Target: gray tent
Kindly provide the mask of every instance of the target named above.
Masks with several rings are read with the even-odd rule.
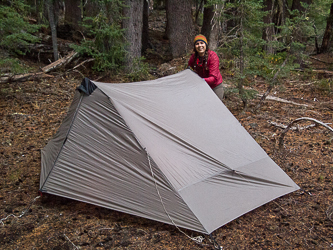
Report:
[[[176,74],[151,81],[114,84],[88,81],[77,91],[67,116],[55,136],[42,151],[40,191],[104,207],[208,234],[221,226],[246,213],[278,197],[294,191],[299,188],[269,157],[233,116],[204,81],[189,69]]]

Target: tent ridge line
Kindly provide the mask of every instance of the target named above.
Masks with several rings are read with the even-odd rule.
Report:
[[[56,164],[64,146],[67,140],[69,134],[72,128],[74,122],[76,118],[77,114],[82,102],[83,97],[83,93],[80,93],[80,99],[75,111],[74,115],[71,121],[70,126],[66,134],[65,138],[57,156],[53,164],[53,165],[44,181],[43,185],[40,189],[41,192],[50,175],[53,169]]]
[[[128,106],[127,107],[127,108],[147,122],[148,122],[154,125],[162,131],[171,138],[175,138],[173,140],[179,142],[177,143],[182,144],[188,146],[192,151],[201,153],[203,155],[208,159],[226,168],[231,171],[235,170],[234,169],[221,162],[214,157],[205,152],[199,148],[186,141],[186,140],[182,138],[178,135],[176,135],[163,128],[163,127],[159,125],[155,122],[148,119],[140,113],[134,112],[134,110]],[[170,136],[170,135],[174,135],[175,136]]]
[[[147,152],[146,149],[135,135],[135,134],[129,126],[123,118],[123,120],[124,122],[127,127],[130,131],[137,142],[141,148],[142,149]],[[103,90],[98,87],[98,88],[109,100],[115,109],[119,114],[122,118],[122,115],[121,115],[119,110],[116,107],[116,105],[110,97],[110,96],[107,95]]]
[[[137,137],[133,131],[130,127],[126,122],[124,119],[124,122],[127,127],[131,132],[133,136],[143,151],[145,151],[146,155],[147,155],[148,163],[149,165],[149,157],[153,160],[156,165],[157,165],[154,160],[148,152],[146,147],[143,146],[143,145]],[[98,88],[109,100],[115,108],[117,112],[121,115],[120,111],[115,107],[117,106],[113,101],[102,89]],[[170,183],[168,179],[162,171],[161,172],[165,178],[165,179],[169,185],[178,195],[180,197],[179,193],[174,186]],[[187,204],[184,200],[182,199],[184,202],[185,203]],[[154,177],[153,180],[154,181],[155,181]],[[144,116],[143,118],[145,119]]]

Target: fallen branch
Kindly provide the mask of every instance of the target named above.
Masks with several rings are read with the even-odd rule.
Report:
[[[46,66],[41,69],[43,72],[34,73],[30,73],[17,75],[7,75],[0,77],[0,83],[4,83],[20,81],[26,81],[36,79],[47,78],[54,77],[45,73],[47,73],[52,71],[71,62],[78,54],[77,52],[73,51],[66,56]],[[79,66],[86,62],[86,61],[78,65]]]
[[[333,205],[331,206],[327,209],[326,214],[329,220],[333,222],[333,216],[332,218],[333,214]]]
[[[21,81],[25,81],[38,79],[45,78],[51,78],[54,76],[46,74],[43,72],[39,72],[37,73],[30,73],[17,75],[7,76],[0,77],[0,83],[5,83]]]
[[[310,58],[318,61],[326,64],[333,64],[333,63],[324,61],[320,59],[310,56]]]
[[[0,221],[4,227],[4,225],[3,221],[4,221],[8,219],[8,218],[13,217],[17,219],[18,219],[22,217],[27,213],[25,212],[28,212],[30,208],[40,196],[36,196],[38,197],[35,197],[29,206],[22,212],[20,216],[17,216],[13,214],[8,215],[7,217],[1,219]]]
[[[268,95],[267,96],[265,99],[270,100],[276,101],[280,102],[287,103],[295,105],[302,106],[310,108],[313,108],[313,106],[305,104],[302,104],[291,101],[286,100],[281,98]],[[259,95],[257,96],[261,96],[263,95]]]
[[[79,249],[68,237],[66,234],[63,234],[68,241],[72,244],[75,249]]]
[[[74,67],[73,70],[81,66],[85,67],[83,65],[88,62],[94,61],[96,59],[92,58],[90,59],[88,59],[82,62]]]
[[[312,70],[312,72],[319,73],[320,74],[324,74],[333,75],[333,71],[321,70]]]
[[[282,132],[279,141],[279,149],[282,150],[283,146],[283,141],[285,134],[289,131],[293,124],[297,123],[297,122],[305,120],[307,121],[311,121],[319,125],[323,126],[328,129],[332,132],[333,132],[333,128],[332,128],[326,124],[322,122],[315,119],[306,117],[304,117],[296,119],[290,123],[289,124]]]
[[[317,124],[310,124],[310,125],[302,127],[296,126],[291,127],[288,129],[295,131],[299,131],[313,127],[317,126],[315,125]],[[280,123],[277,123],[272,121],[268,121],[268,123],[274,126],[282,129],[286,129],[287,127],[288,126]]]
[[[64,65],[66,65],[72,61],[78,54],[77,52],[73,51],[72,52],[67,55],[67,56],[60,59],[42,68],[42,71],[45,73],[52,71]]]

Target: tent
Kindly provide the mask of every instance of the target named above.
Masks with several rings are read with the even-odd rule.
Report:
[[[88,203],[207,234],[240,216],[278,197],[300,189],[273,160],[263,150],[240,124],[203,80],[189,69],[176,74],[150,81],[127,83],[111,83],[93,82],[86,78],[77,90],[67,115],[55,136],[42,150],[41,159],[40,191]]]

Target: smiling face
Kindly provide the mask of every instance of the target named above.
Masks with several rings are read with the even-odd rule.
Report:
[[[198,52],[199,56],[203,56],[205,54],[206,48],[206,43],[202,41],[197,41],[195,44],[195,50]]]

